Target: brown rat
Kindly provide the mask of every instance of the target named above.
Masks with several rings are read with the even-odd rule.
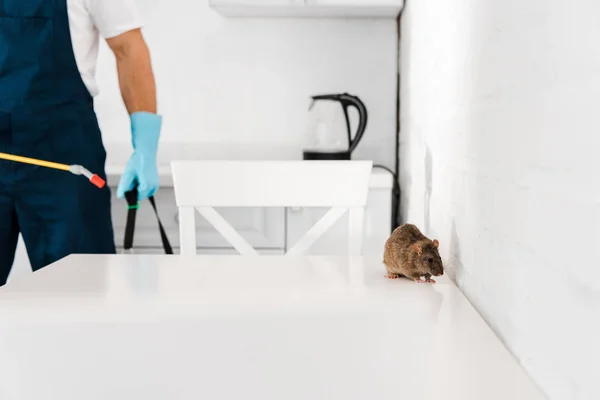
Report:
[[[388,273],[387,277],[393,279],[404,277],[419,282],[425,282],[436,283],[430,276],[440,276],[444,274],[443,264],[438,251],[439,245],[439,241],[435,240],[431,240],[424,236],[416,226],[411,224],[404,224],[394,230],[392,234],[385,244],[384,263]],[[421,277],[425,277],[425,281],[421,281]]]

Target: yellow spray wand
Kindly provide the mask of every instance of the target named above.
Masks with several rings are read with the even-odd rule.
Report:
[[[99,188],[103,188],[106,182],[101,177],[96,174],[92,174],[91,172],[80,165],[71,165],[63,164],[14,155],[4,153],[0,153],[0,159],[35,165],[43,167],[66,171],[68,171],[75,175],[83,175],[93,184]]]

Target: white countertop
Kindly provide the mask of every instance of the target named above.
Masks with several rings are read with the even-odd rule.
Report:
[[[162,186],[169,187],[173,186],[170,163],[175,160],[288,160],[301,159],[302,155],[298,150],[290,147],[238,145],[212,144],[200,144],[196,143],[182,144],[168,143],[160,146],[158,155],[159,175]],[[107,152],[106,172],[108,177],[108,184],[113,187],[117,185],[132,151],[131,147],[124,144],[110,144],[106,146]],[[392,189],[393,184],[393,177],[389,172],[382,169],[374,168],[370,183],[370,188]]]
[[[545,398],[449,278],[441,277],[436,285],[419,284],[404,280],[386,280],[380,258],[200,256],[188,258],[176,256],[71,256],[32,275],[18,278],[0,290],[0,398],[19,400],[192,399],[333,400],[399,399],[422,400],[535,400]]]

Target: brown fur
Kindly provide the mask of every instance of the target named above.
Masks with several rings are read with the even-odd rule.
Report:
[[[430,276],[439,276],[443,275],[443,264],[438,249],[440,243],[436,240],[431,240],[424,236],[416,226],[411,224],[404,224],[394,230],[392,234],[385,244],[384,261],[388,274],[389,279],[404,277],[416,281],[421,281],[421,277],[425,277],[426,281],[434,282]]]

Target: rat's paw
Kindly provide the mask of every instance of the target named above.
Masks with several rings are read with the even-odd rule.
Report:
[[[389,273],[388,274],[384,276],[389,279],[397,279],[400,277],[397,274]]]

